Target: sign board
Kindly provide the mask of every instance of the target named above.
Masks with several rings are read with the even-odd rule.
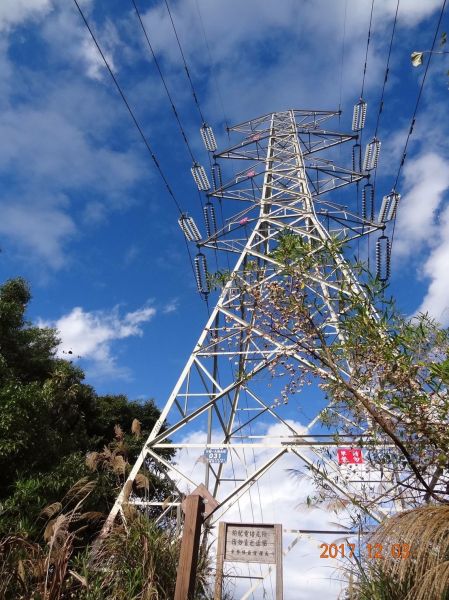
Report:
[[[283,600],[282,553],[282,526],[278,524],[254,524],[228,523],[220,522],[219,527],[217,554],[217,570],[214,600],[222,600],[222,589],[224,562],[232,562],[259,563],[276,566],[276,600]]]
[[[225,561],[267,563],[276,564],[275,539],[275,531],[273,526],[234,525],[226,527],[225,554]]]
[[[209,463],[214,463],[223,464],[227,462],[228,452],[227,448],[207,448],[204,453],[204,454],[207,459]]]
[[[355,464],[361,464],[364,462],[363,458],[362,449],[358,448],[352,448],[348,449],[340,448],[337,449],[337,453],[338,465]]]

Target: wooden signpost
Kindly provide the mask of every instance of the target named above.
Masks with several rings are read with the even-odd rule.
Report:
[[[195,588],[197,567],[201,532],[201,528],[205,518],[219,505],[216,499],[210,494],[205,486],[201,484],[190,495],[186,496],[182,504],[185,515],[179,562],[178,565],[176,586],[174,600],[193,600]]]
[[[238,562],[276,564],[276,600],[283,600],[282,553],[282,526],[278,524],[274,525],[258,524],[241,524],[220,522],[219,527],[217,554],[217,567],[214,600],[222,600],[223,572],[224,562]]]
[[[174,600],[193,600],[195,584],[201,529],[202,521],[203,523],[202,513],[204,509],[204,502],[202,497],[198,495],[188,495],[185,500],[185,517],[181,547],[177,573],[177,579]]]

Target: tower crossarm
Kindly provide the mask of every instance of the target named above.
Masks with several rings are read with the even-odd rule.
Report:
[[[238,256],[235,266],[221,280],[219,297],[129,476],[127,484],[118,497],[105,526],[109,527],[124,504],[131,501],[132,482],[149,457],[169,472],[170,466],[162,454],[168,447],[177,452],[176,467],[170,475],[179,487],[204,483],[221,504],[217,512],[221,516],[286,454],[296,456],[302,465],[321,475],[330,487],[375,519],[380,519],[384,513],[378,508],[370,506],[359,485],[342,483],[338,468],[322,454],[326,445],[319,444],[320,419],[327,410],[340,411],[331,401],[318,400],[315,394],[289,387],[290,398],[312,417],[306,433],[311,436],[308,444],[292,441],[287,446],[282,436],[273,442],[262,433],[262,440],[254,437],[254,430],[266,432],[270,424],[276,424],[299,441],[303,431],[288,415],[288,395],[282,387],[294,370],[330,381],[336,374],[314,360],[316,350],[299,330],[278,321],[269,299],[273,289],[298,286],[304,299],[304,311],[325,345],[338,344],[345,340],[340,319],[355,301],[371,306],[363,287],[343,255],[342,242],[370,234],[381,226],[361,217],[352,209],[329,197],[330,191],[363,179],[365,175],[333,164],[330,160],[318,157],[317,153],[355,138],[352,134],[339,134],[323,128],[323,122],[338,115],[338,111],[289,110],[269,114],[232,127],[231,131],[243,137],[243,141],[214,156],[252,161],[249,167],[210,195],[239,208],[213,235],[198,242],[200,249],[222,250]],[[352,366],[345,358],[338,365],[340,377],[350,380]],[[224,459],[218,464],[213,464],[208,451],[222,448]],[[370,434],[370,424],[367,418],[365,425],[354,433],[354,441]],[[288,255],[284,251],[290,244],[301,252]],[[370,307],[370,318],[377,320],[376,310]],[[350,411],[340,414],[350,424]],[[253,452],[254,461],[248,461],[248,452]]]

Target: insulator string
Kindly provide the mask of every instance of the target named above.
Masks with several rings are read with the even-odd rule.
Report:
[[[400,0],[397,0],[395,12],[387,57],[385,73],[378,107],[375,130],[374,137],[377,138],[380,122],[381,115],[383,111],[384,107],[384,100],[386,85],[388,80],[390,68],[390,63],[393,45],[398,17],[399,8],[400,4]],[[375,206],[374,206],[376,183],[377,179],[377,168],[374,172],[373,185],[373,213],[374,215]]]
[[[387,282],[390,276],[391,247],[388,237],[383,234],[383,235],[379,237],[376,243],[376,275],[377,279],[383,283]]]
[[[135,0],[131,0],[137,17],[153,59],[173,113],[178,125],[180,133],[194,166],[197,162],[187,135],[180,119],[179,114],[167,84],[158,60],[151,43],[148,31],[143,22],[139,9]],[[213,147],[215,139],[212,129],[204,123],[203,124],[200,131],[206,145]],[[203,200],[201,194],[199,194],[199,199],[202,209],[203,207]],[[206,127],[206,140],[203,130]]]

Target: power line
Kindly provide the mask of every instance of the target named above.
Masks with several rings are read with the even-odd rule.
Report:
[[[345,52],[346,33],[347,13],[347,6],[348,0],[345,0],[344,16],[343,23],[342,46],[341,54],[340,75],[340,79],[339,102],[339,112],[341,112],[342,97],[343,79],[343,71]],[[340,120],[340,114],[339,117]]]
[[[180,53],[183,63],[185,72],[187,76],[191,89],[193,98],[201,120],[204,125],[206,123],[194,85],[183,49],[169,5],[168,0],[164,0],[170,20],[177,42]],[[197,5],[197,10],[199,15],[199,19],[202,26],[204,38],[210,61],[212,61],[210,49],[207,39],[203,22],[198,4]],[[220,100],[227,128],[229,139],[229,129],[225,112],[224,111],[223,103],[217,83],[216,84],[217,90]],[[219,200],[221,223],[223,228],[225,224],[221,199]],[[211,155],[208,153],[210,167],[212,168],[212,164]],[[226,257],[228,268],[230,268],[228,254]],[[215,249],[215,258],[218,266],[217,252]]]
[[[164,76],[158,59],[152,45],[148,31],[144,23],[139,9],[136,0],[131,0],[133,7],[142,30],[164,88],[173,113],[178,125],[180,133],[195,167],[198,164],[182,123],[172,95],[169,89]],[[196,105],[198,110],[204,126],[205,123],[198,99],[184,54],[179,37],[176,30],[173,19],[169,10],[170,17],[178,44],[192,90]],[[198,189],[198,195],[203,213],[205,209],[201,193]],[[215,249],[215,258],[217,269],[219,271],[217,253]],[[212,166],[211,158],[208,153],[210,165]],[[166,9],[169,9],[168,4]]]
[[[384,105],[384,96],[386,85],[388,79],[389,73],[389,67],[396,27],[400,2],[400,0],[397,0],[397,2],[395,14],[392,31],[387,59],[386,68],[379,104],[377,117],[374,137],[377,137],[381,113],[382,113]]]
[[[205,44],[209,59],[210,70],[216,91],[222,113],[227,130],[229,133],[229,124],[224,105],[222,96],[219,85],[212,66],[214,63],[211,51],[206,32],[206,30],[202,16],[198,0],[196,0],[196,7],[199,18],[200,23]]]
[[[77,0],[73,0],[81,16],[84,23],[90,34],[92,39],[95,44],[108,71],[137,129],[163,181],[170,196],[174,202],[178,211],[182,214],[182,210],[166,177],[160,165],[156,156],[151,147],[149,142],[140,125],[125,95],[105,56]]]
[[[367,70],[368,54],[371,37],[372,22],[374,5],[375,0],[372,0],[371,7],[369,26],[367,41],[364,66],[362,82],[361,94],[360,97],[363,98],[366,74]]]
[[[413,131],[420,102],[423,90],[426,80],[432,57],[433,52],[444,12],[447,0],[444,0],[442,6],[434,36],[432,46],[429,54],[429,58],[426,65],[425,70],[417,98],[405,144],[401,160],[393,188],[396,188],[405,160],[409,141]]]
[[[181,216],[183,212],[165,175],[154,152],[151,147],[148,139],[145,135],[127,99],[102,50],[88,22],[86,17],[77,0],[73,0],[84,23],[114,83],[144,143],[146,148],[164,183],[167,191]],[[191,253],[185,236],[183,236],[187,251],[191,268],[194,276],[195,274]]]
[[[396,28],[400,3],[400,0],[397,0],[396,8],[390,40],[387,58],[386,65],[385,73],[380,97],[379,102],[375,129],[374,138],[377,138],[381,115],[383,111],[384,105],[384,98],[387,81],[388,82],[390,61],[391,57],[393,44]],[[374,173],[374,177],[373,184],[374,190],[376,189],[377,173],[377,168]],[[374,205],[372,209],[374,212]]]
[[[408,145],[415,126],[417,114],[426,80],[438,34],[446,6],[447,0],[443,0],[441,9],[437,23],[431,48],[418,94],[405,143],[404,148],[393,187],[393,191],[396,189],[407,154]],[[391,250],[393,245],[394,237],[396,226],[397,210],[393,222],[393,227],[391,245]]]
[[[177,42],[183,62],[185,71],[191,87],[193,98],[201,119],[202,123],[206,122],[203,115],[197,95],[195,89],[186,60],[180,41],[177,31],[170,9],[169,5],[167,0],[164,0],[169,16],[172,26]]]
[[[179,114],[175,106],[174,102],[167,85],[159,63],[149,38],[147,30],[144,24],[139,10],[135,1],[136,0],[131,0],[137,17],[144,35],[155,64],[169,101],[174,115],[179,127],[181,135],[193,162],[196,162],[195,158],[184,129],[180,119]]]
[[[198,163],[197,162],[194,155],[186,133],[181,121],[172,96],[169,90],[158,60],[151,43],[149,37],[147,30],[144,24],[139,10],[135,1],[136,0],[131,0],[133,5],[139,22],[157,69],[176,120],[182,137],[188,152],[194,164]],[[202,209],[204,210],[204,207],[201,193],[198,189],[198,195]]]
[[[366,76],[367,70],[369,49],[371,38],[374,6],[375,0],[372,0],[371,5],[369,24],[366,47],[361,90],[360,97],[360,101],[362,101],[364,93]],[[360,168],[362,165],[362,155],[363,133],[363,128],[361,128],[358,144],[359,144],[359,160]],[[368,235],[367,238],[368,262],[368,271],[370,267],[370,239]],[[357,208],[357,212],[359,212],[359,203],[360,199],[359,194],[359,183],[358,181],[356,186]],[[358,239],[357,246],[357,255],[359,258],[360,248],[360,242]]]

